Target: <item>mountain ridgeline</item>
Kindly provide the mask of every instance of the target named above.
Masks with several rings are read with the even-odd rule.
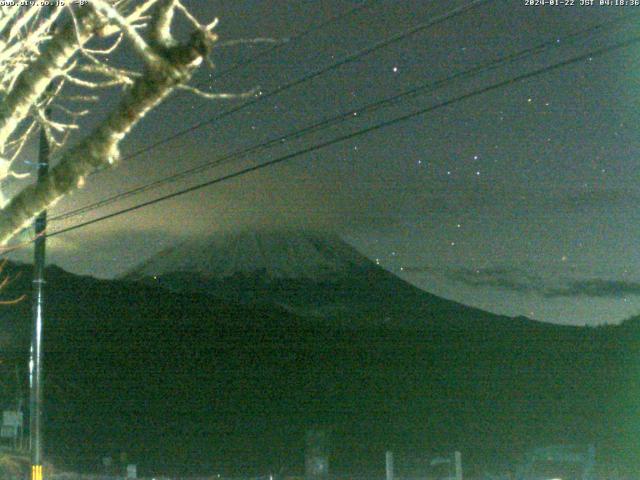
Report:
[[[445,321],[453,314],[457,317],[454,328],[458,328],[464,322],[478,323],[484,320],[515,322],[514,320],[496,316],[430,294],[407,283],[380,267],[335,235],[284,230],[280,231],[249,231],[222,235],[206,241],[189,241],[159,253],[125,275],[121,279],[159,286],[177,292],[196,292],[224,300],[245,304],[276,305],[297,315],[310,319],[323,319],[323,324],[350,328],[378,326],[387,323],[395,327],[423,327],[430,324]]]
[[[575,328],[495,315],[431,295],[410,285],[375,264],[335,236],[290,232],[247,232],[179,245],[155,256],[117,281],[75,276],[56,267],[47,268],[47,313],[45,329],[45,450],[54,463],[71,468],[95,469],[101,456],[126,452],[143,474],[229,474],[302,473],[305,429],[321,424],[332,431],[332,471],[384,475],[384,450],[397,452],[399,474],[403,468],[403,458],[423,458],[431,452],[462,451],[468,473],[491,470],[520,456],[528,447],[559,443],[595,443],[601,459],[611,459],[637,470],[640,400],[640,321],[630,320],[616,327]],[[12,372],[15,364],[23,372],[28,356],[31,305],[27,301],[0,309],[3,325],[0,335],[4,369]],[[5,271],[16,278],[2,294],[5,300],[30,291],[31,266],[10,264]],[[9,406],[16,394],[5,381],[5,404]]]

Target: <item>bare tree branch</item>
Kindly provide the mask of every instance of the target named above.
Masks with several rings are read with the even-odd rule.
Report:
[[[26,299],[28,295],[24,294],[19,297],[7,300],[0,300],[0,305],[13,305],[18,303]],[[6,275],[0,281],[0,291],[7,287],[11,282],[18,278],[19,273],[13,277]],[[6,258],[0,262],[0,274],[2,274],[7,262]]]
[[[94,18],[90,13],[89,9],[82,9],[78,17],[78,33],[73,22],[68,22],[52,39],[34,63],[24,70],[13,87],[0,106],[0,153],[10,136],[15,131],[21,121],[25,119],[32,107],[43,94],[48,86],[64,68],[71,58],[79,49],[78,40],[84,42],[91,37]]]
[[[205,26],[198,25],[188,42],[178,43],[171,38],[170,22],[164,21],[177,3],[171,0],[159,2],[149,27],[154,33],[149,35],[162,39],[163,45],[148,43],[124,24],[126,20],[105,1],[95,0],[96,11],[103,12],[112,21],[122,28],[126,37],[132,40],[139,54],[146,55],[147,67],[142,76],[136,79],[119,104],[98,127],[75,146],[62,155],[57,165],[51,169],[41,182],[28,186],[13,198],[0,212],[0,244],[4,244],[15,234],[21,230],[39,213],[82,184],[86,176],[98,169],[114,164],[119,159],[119,143],[147,113],[179,86],[187,84],[193,73],[209,53],[218,36],[210,32],[216,22]],[[55,124],[49,123],[44,126],[51,129]]]

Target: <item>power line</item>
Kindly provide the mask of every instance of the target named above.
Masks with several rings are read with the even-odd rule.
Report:
[[[220,72],[212,77],[210,80],[218,80],[226,77],[230,74],[239,69],[250,65],[264,57],[276,52],[285,46],[289,45],[293,42],[298,41],[306,36],[322,29],[335,22],[339,22],[364,10],[372,7],[378,0],[364,0],[363,3],[340,14],[332,16],[326,20],[310,27],[310,28],[303,30],[282,42],[275,45],[257,54],[242,62],[236,64],[227,69]],[[129,159],[139,155],[143,151],[139,151],[125,157],[121,160]],[[198,87],[206,86],[210,81],[197,83]],[[52,220],[61,219],[60,216],[49,219]],[[146,146],[143,150],[147,151]],[[66,214],[62,216],[66,218]]]
[[[453,98],[437,104],[348,134],[314,145],[302,149],[267,162],[240,170],[194,186],[187,188],[90,220],[47,234],[47,236],[54,236],[78,229],[173,198],[263,169],[350,139],[400,123],[479,95],[532,78],[588,59],[600,56],[631,45],[640,42],[640,36],[631,39],[559,62],[488,86]]]
[[[61,214],[52,218],[51,221],[59,221],[79,215],[113,203],[117,201],[176,181],[191,175],[244,157],[251,153],[268,148],[288,140],[299,138],[305,135],[316,132],[354,118],[353,113],[370,113],[409,97],[421,95],[431,92],[454,81],[475,76],[543,52],[551,48],[563,48],[570,41],[578,39],[586,35],[620,23],[625,23],[636,19],[638,15],[631,17],[622,17],[588,27],[559,38],[545,42],[518,52],[503,56],[491,61],[432,82],[425,83],[405,91],[366,105],[346,111],[308,126],[271,139],[257,145],[233,152],[203,164],[115,195],[99,201]]]
[[[280,86],[271,91],[261,95],[238,106],[202,121],[165,138],[141,148],[123,157],[121,161],[128,160],[153,150],[160,146],[179,138],[208,124],[212,124],[244,109],[266,100],[290,89],[310,81],[329,72],[356,61],[374,52],[414,35],[448,20],[456,17],[493,0],[473,0],[468,3],[439,16],[432,20],[415,26],[347,56],[332,64],[305,75],[297,79]]]
[[[274,53],[293,42],[298,41],[308,35],[324,28],[332,23],[341,21],[354,15],[368,8],[371,8],[378,0],[365,0],[363,3],[345,12],[331,17],[326,20],[315,25],[292,36],[285,41],[277,44],[259,53],[220,72],[212,77],[211,80],[218,80],[226,77],[237,70],[248,66],[268,55]],[[206,82],[200,82],[197,86],[205,86]]]

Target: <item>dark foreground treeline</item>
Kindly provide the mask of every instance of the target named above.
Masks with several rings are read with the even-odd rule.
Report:
[[[518,319],[494,321],[458,322],[456,317],[431,319],[422,327],[399,327],[391,325],[351,329],[295,316],[274,306],[251,307],[224,302],[205,295],[179,294],[137,284],[78,277],[54,268],[48,270],[45,340],[46,402],[46,455],[63,468],[95,471],[102,456],[126,454],[143,475],[174,474],[301,474],[304,467],[304,433],[311,425],[323,425],[331,430],[333,472],[384,475],[384,450],[403,452],[409,457],[461,450],[467,474],[478,475],[485,470],[500,470],[513,463],[530,447],[561,443],[595,443],[600,461],[615,465],[622,473],[640,471],[640,321],[632,320],[618,327],[588,328],[561,327]],[[30,304],[1,308],[5,406],[9,406],[16,396],[16,383],[9,381],[17,364],[23,373],[27,362]],[[27,271],[4,292],[6,298],[31,288]]]

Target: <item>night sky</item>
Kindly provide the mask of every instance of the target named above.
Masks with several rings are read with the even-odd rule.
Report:
[[[50,239],[49,261],[77,273],[108,277],[122,273],[155,252],[190,235],[205,235],[252,226],[295,226],[335,230],[374,261],[430,292],[490,311],[567,324],[615,323],[640,312],[640,224],[639,115],[640,47],[639,43],[498,89],[248,175]],[[258,162],[262,162],[487,86],[639,35],[640,7],[526,6],[524,0],[494,0],[241,111],[89,178],[85,189],[62,201],[50,212],[53,216],[197,165],[343,112],[357,112],[348,122],[172,184],[49,227],[55,231]],[[195,81],[208,91],[243,92],[258,86],[263,93],[469,2],[368,0],[366,9],[318,30],[216,80],[215,75],[270,48],[272,44],[218,48],[213,55],[216,70],[199,72]],[[220,16],[219,34],[222,39],[287,38],[357,6],[360,2],[338,1],[194,0],[185,2],[202,20]],[[244,102],[240,100],[212,101],[179,92],[146,118],[123,144],[125,155]],[[369,114],[356,114],[362,106],[426,82],[442,80],[474,66],[546,42],[556,42],[548,51],[466,80],[448,81],[445,87]],[[572,40],[566,36],[585,28],[624,17],[630,19]],[[95,108],[98,116],[110,107],[110,95]]]

